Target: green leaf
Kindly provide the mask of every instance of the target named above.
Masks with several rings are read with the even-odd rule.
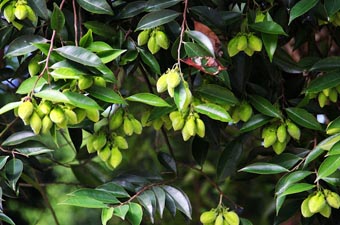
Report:
[[[191,91],[190,94],[187,89],[188,88],[184,82],[182,80],[179,85],[174,89],[174,101],[179,111],[182,111],[187,109],[188,105],[188,103],[192,97],[191,95]]]
[[[315,147],[307,156],[305,161],[303,169],[304,167],[305,169],[307,165],[314,160],[320,156],[324,151],[325,150],[319,147]]]
[[[138,30],[142,30],[154,28],[158,26],[162,25],[174,20],[174,19],[180,15],[180,13],[173,10],[166,9],[155,12],[153,12],[149,13],[142,17],[137,26],[136,31]]]
[[[190,202],[188,198],[185,193],[178,189],[171,186],[165,185],[161,187],[171,196],[174,201],[176,206],[187,218],[191,219],[192,210]]]
[[[214,103],[224,105],[224,104],[231,105],[235,105],[239,103],[238,99],[236,98],[232,92],[228,89],[215,84],[205,84],[198,88],[197,91],[202,97]]]
[[[53,151],[53,158],[57,161],[61,163],[67,163],[71,162],[75,159],[77,152],[71,138],[69,131],[69,129],[66,129],[62,130],[56,130],[54,137],[55,141],[58,146],[58,147],[57,151]]]
[[[90,98],[82,94],[77,93],[75,92],[68,91],[64,92],[65,97],[68,99],[69,103],[74,105],[80,108],[87,109],[101,109],[101,108],[97,103],[97,102]]]
[[[94,33],[100,36],[110,39],[112,39],[112,38],[116,33],[115,29],[111,26],[107,24],[102,23],[98,21],[86,21],[88,22],[84,22],[83,24],[87,29],[91,29],[93,33]]]
[[[103,208],[102,210],[101,217],[102,225],[106,225],[108,221],[112,218],[114,210],[116,209],[112,208]]]
[[[129,202],[129,210],[126,216],[127,220],[133,225],[138,225],[140,224],[142,220],[143,212],[142,208],[139,204],[131,202],[130,204]]]
[[[53,152],[54,150],[47,147],[43,144],[36,141],[32,141],[30,142],[26,142],[25,144],[17,146],[15,149],[16,150],[19,152],[28,156],[34,156],[50,152]]]
[[[336,143],[335,143],[332,147],[327,154],[327,156],[338,155],[340,154],[340,141]]]
[[[122,219],[123,220],[125,220],[125,217],[129,210],[129,205],[120,205],[114,208],[114,215]]]
[[[90,93],[90,95],[96,98],[105,102],[116,104],[126,104],[126,101],[117,93],[112,89],[110,88],[98,86],[96,86],[95,85],[86,90]]]
[[[46,2],[45,0],[27,0],[28,4],[33,10],[37,15],[39,17],[43,18],[44,20],[48,20],[49,18],[49,11],[47,7]]]
[[[311,171],[307,171],[299,170],[287,174],[285,175],[277,182],[275,190],[275,195],[281,195],[288,187],[297,182],[303,179],[312,174],[312,172]]]
[[[336,172],[326,177],[322,178],[322,180],[334,186],[339,186],[340,184],[340,172],[338,169]]]
[[[25,142],[29,140],[37,140],[38,138],[33,132],[29,131],[19,131],[21,132],[17,132],[11,135],[4,141],[2,143],[3,146],[11,146],[20,144]]]
[[[241,225],[253,225],[253,223],[249,220],[244,218],[240,218]]]
[[[160,69],[160,67],[158,62],[156,58],[149,52],[142,49],[140,49],[140,55],[142,60],[153,72],[157,74],[161,74]]]
[[[102,64],[101,60],[97,55],[86,49],[81,47],[73,46],[66,46],[55,49],[56,53],[57,52],[62,56],[70,60],[87,66],[96,67],[100,66]]]
[[[4,167],[6,163],[8,158],[10,157],[8,156],[0,156],[0,170]]]
[[[314,71],[327,72],[336,70],[340,69],[340,64],[339,59],[340,61],[340,56],[330,56],[320,60],[313,65],[310,69],[310,71]],[[339,75],[339,72],[338,73]]]
[[[291,56],[286,52],[280,48],[277,48],[276,53],[275,51],[275,56],[273,59],[273,63],[277,65],[279,67],[284,71],[288,73],[297,74],[298,74],[302,73],[305,69],[297,63],[296,62],[292,60]]]
[[[272,117],[278,118],[282,118],[282,116],[281,111],[274,106],[266,99],[260,96],[256,95],[251,95],[253,96],[249,96],[251,103],[254,107],[256,110],[265,115]]]
[[[67,199],[60,203],[59,204],[65,205],[69,205],[74,206],[88,208],[108,208],[108,206],[102,202],[89,197],[83,196],[71,196],[67,198]]]
[[[278,215],[281,208],[283,204],[286,199],[286,196],[284,196],[280,195],[276,197],[275,205],[276,207],[276,215]]]
[[[278,155],[273,158],[270,161],[270,163],[276,164],[284,167],[288,169],[291,169],[295,164],[301,160],[302,160],[302,158],[294,154],[288,153],[284,153],[279,155]]]
[[[203,114],[211,118],[211,119],[218,120],[224,122],[232,122],[232,119],[227,111],[222,107],[218,105],[211,103],[206,103],[204,104],[196,105],[194,108],[195,111],[199,113]]]
[[[339,133],[340,131],[340,117],[338,117],[332,121],[328,124],[326,129],[326,133],[331,135],[332,134]]]
[[[251,28],[262,33],[268,34],[281,35],[287,35],[281,26],[277,23],[273,21],[265,21],[261,22],[255,23],[249,25],[250,27]]]
[[[16,158],[13,158],[7,162],[4,171],[5,169],[6,178],[8,181],[12,190],[16,190],[16,184],[20,177],[22,173],[23,169],[23,164],[21,160]]]
[[[55,69],[50,73],[53,78],[58,79],[79,79],[81,75],[86,75],[86,74],[74,68],[70,67],[60,67]]]
[[[119,57],[119,56],[125,52],[127,51],[125,50],[118,49],[115,49],[111,50],[101,51],[97,53],[100,58],[102,62],[103,63],[105,64],[110,62],[114,60]]]
[[[154,186],[152,189],[153,193],[154,192],[156,198],[157,204],[157,208],[161,219],[163,217],[163,213],[165,206],[166,195],[164,190],[161,188],[157,186]]]
[[[309,129],[322,131],[322,128],[320,124],[314,116],[310,113],[304,109],[300,108],[294,108],[290,107],[292,108],[287,108],[285,109],[287,113],[289,118],[296,123],[301,126],[305,127]]]
[[[85,48],[86,48],[92,44],[93,42],[93,38],[92,31],[93,30],[89,29],[86,34],[82,36],[79,42],[79,46]]]
[[[175,202],[171,196],[166,192],[165,191],[166,197],[165,205],[168,210],[173,217],[176,215],[176,208],[177,210]]]
[[[42,87],[43,85],[47,83],[47,82],[43,77],[33,76],[23,81],[18,88],[16,92],[18,94],[26,94],[30,93],[33,89],[38,89]]]
[[[330,175],[337,171],[340,166],[340,155],[334,155],[332,156],[328,156],[321,164],[318,170],[317,175],[316,181],[317,181]]]
[[[321,76],[319,76],[315,79],[311,81],[309,85],[305,90],[306,93],[316,93],[320,92],[325,89],[330,88],[336,87],[336,86],[340,85],[340,73],[338,72],[329,72],[331,73],[327,73]]]
[[[147,190],[145,191],[137,197],[137,198],[141,205],[145,208],[148,213],[150,217],[151,223],[154,223],[154,216],[156,209],[156,198],[154,192],[151,190]]]
[[[56,3],[53,3],[54,8],[51,16],[50,23],[51,28],[57,32],[58,34],[61,31],[65,24],[65,18],[63,13]]]
[[[257,162],[259,163],[254,163],[247,166],[239,170],[239,171],[244,172],[259,174],[276,174],[284,172],[288,172],[289,170],[279,165],[275,164],[268,163],[262,162]]]
[[[126,192],[124,188],[117,184],[113,182],[108,182],[110,183],[106,183],[96,188],[96,189],[106,191],[111,193],[118,198],[127,198],[131,196]]]
[[[281,195],[283,196],[287,195],[294,194],[302,192],[307,191],[314,188],[315,186],[315,185],[307,183],[296,183],[298,184],[293,184],[288,187]]]
[[[139,102],[153,106],[158,107],[170,107],[170,105],[164,100],[158,96],[150,93],[138,93],[136,94],[135,94],[126,98],[126,100],[137,102]]]
[[[160,151],[157,155],[158,159],[163,166],[168,169],[169,169],[174,172],[177,173],[177,169],[176,162],[172,156],[167,153]]]
[[[328,17],[330,17],[334,16],[334,14],[340,10],[340,1],[334,0],[325,0],[324,3],[324,4]]]
[[[211,41],[206,35],[199,31],[191,30],[186,31],[187,35],[196,41],[204,48],[210,53],[210,55],[214,57],[215,56],[214,51],[214,47]]]
[[[253,115],[246,123],[244,123],[240,130],[242,132],[248,132],[256,129],[260,127],[261,127],[269,122],[272,118],[264,115],[262,114],[255,114],[257,115]]]
[[[97,14],[102,14],[113,15],[113,12],[109,4],[104,0],[98,0],[94,1],[90,0],[77,0],[78,4],[84,9],[90,12]]]
[[[129,18],[131,18],[138,15],[139,14],[145,11],[147,4],[147,2],[145,1],[135,1],[129,3],[121,9],[119,13],[115,18],[118,20]]]
[[[36,98],[37,97],[40,98],[54,102],[57,102],[70,103],[69,99],[65,96],[65,94],[57,90],[53,90],[49,89],[49,90],[40,91],[40,92],[34,94]]]
[[[184,42],[184,48],[186,53],[188,57],[205,56],[211,56],[210,52],[204,48],[200,45],[192,42]]]
[[[40,36],[36,35],[22,35],[15,39],[10,43],[6,52],[5,57],[12,57],[24,55],[32,52],[38,49],[37,48],[37,47],[32,44],[39,43],[46,43],[47,41],[46,39]]]
[[[183,0],[150,0],[146,2],[148,3],[147,4],[146,9],[148,11],[158,11],[175,5],[182,1]]]
[[[0,220],[5,222],[11,225],[15,225],[15,224],[11,218],[10,218],[2,212],[0,212]]]
[[[49,53],[50,44],[46,43],[35,43],[31,44],[33,45],[43,53],[43,54],[47,56]],[[58,62],[64,60],[64,57],[60,56],[59,54],[54,51],[53,50],[50,54],[50,59],[52,63],[54,62]]]
[[[120,203],[120,201],[113,195],[115,194],[102,190],[98,189],[82,188],[84,189],[79,189],[71,193],[70,194],[70,195],[80,197],[86,197],[91,198],[104,203],[108,203],[113,204]]]
[[[277,35],[262,33],[262,38],[265,49],[269,58],[271,62],[273,61],[273,57],[275,53],[276,52],[278,39],[278,35]]]
[[[7,104],[0,108],[0,115],[5,113],[9,111],[18,107],[22,102],[23,101],[20,101],[16,102],[11,102]]]
[[[293,7],[290,12],[289,23],[287,24],[290,24],[293,20],[309,11],[311,9],[320,1],[318,0],[302,0],[298,2],[293,6]]]
[[[315,148],[320,148],[324,150],[328,150],[327,151],[331,149],[335,143],[339,142],[340,140],[340,134],[338,133],[339,134],[335,134],[325,139],[318,144]]]

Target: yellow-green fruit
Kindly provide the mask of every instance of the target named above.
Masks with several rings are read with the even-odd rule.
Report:
[[[199,137],[203,138],[205,135],[205,125],[203,121],[199,118],[196,118],[196,133]]]
[[[308,200],[308,205],[309,209],[312,213],[316,213],[321,211],[326,204],[327,204],[324,196],[322,192],[318,191],[317,193],[310,197],[309,202]]]
[[[290,136],[295,139],[298,140],[300,139],[301,133],[301,132],[298,126],[297,126],[293,123],[289,121],[286,122],[287,128],[287,130]]]
[[[321,108],[322,108],[328,103],[328,99],[326,95],[322,92],[320,92],[318,96],[318,101]]]
[[[196,132],[197,127],[196,129],[195,117],[193,116],[189,116],[189,117],[185,123],[185,125],[184,125],[186,128],[190,136],[193,136],[197,133]]]
[[[340,93],[340,85],[336,86],[335,88],[339,95]]]
[[[185,141],[189,140],[191,136],[188,130],[187,126],[184,126],[181,132],[183,140]]]
[[[138,46],[142,46],[146,44],[148,42],[149,38],[150,30],[142,30],[144,31],[140,32],[137,38],[137,40]]]
[[[137,119],[133,118],[130,119],[130,120],[132,124],[133,128],[133,132],[137,134],[141,134],[142,132],[142,124]]]
[[[43,101],[39,104],[38,109],[39,111],[45,115],[48,115],[50,112],[52,108],[52,106],[51,102],[47,101]]]
[[[24,20],[26,17],[27,19],[28,13],[26,6],[27,5],[21,4],[16,6],[14,11],[15,17],[19,20]]]
[[[41,133],[45,134],[49,133],[49,132],[53,125],[53,123],[47,114],[46,116],[44,116],[42,120],[42,124]]]
[[[132,124],[131,120],[127,117],[125,117],[123,123],[123,129],[125,134],[129,136],[131,136],[133,134],[134,130],[133,124]]]
[[[228,44],[227,48],[229,56],[232,57],[239,53],[239,50],[237,49],[238,41],[238,37],[235,37],[231,39]]]
[[[78,120],[77,115],[73,110],[69,109],[65,108],[67,109],[64,109],[64,113],[66,117],[67,121],[67,123],[73,125],[78,123]]]
[[[122,159],[122,155],[118,148],[117,147],[113,147],[111,150],[111,155],[109,161],[110,162],[108,162],[111,167],[115,168],[121,163]]]
[[[227,222],[229,221],[224,220],[223,223],[223,225],[231,225]]]
[[[310,197],[309,197],[305,199],[304,200],[301,205],[301,212],[302,216],[306,218],[310,217],[314,215],[315,214],[311,212],[308,205],[310,204],[308,204]]]
[[[110,158],[111,154],[111,149],[109,144],[108,144],[103,147],[105,148],[103,148],[98,151],[97,152],[97,153],[99,157],[102,161],[106,161]]]
[[[151,35],[148,41],[147,46],[150,52],[153,54],[157,53],[160,49],[160,46],[157,44],[156,39],[154,35]]]
[[[116,129],[120,127],[123,123],[124,117],[123,119],[123,114],[124,112],[122,108],[117,109],[116,111],[111,117],[109,121],[109,128],[111,131]]]
[[[27,15],[27,17],[30,21],[35,22],[37,21],[37,17],[35,13],[32,8],[28,5],[26,5]]]
[[[93,77],[87,76],[80,76],[79,80],[78,81],[78,86],[79,90],[84,90],[92,86],[94,82],[92,78]]]
[[[94,78],[94,85],[104,87],[106,87],[106,80],[102,77],[97,76],[95,77]]]
[[[10,4],[7,5],[4,9],[4,10],[3,14],[5,18],[9,23],[15,20],[15,16],[14,12],[15,10],[14,5],[10,3]]]
[[[167,72],[167,84],[170,88],[174,88],[178,86],[180,84],[181,78],[179,72],[172,70],[171,71],[170,70],[168,74]]]
[[[167,87],[168,93],[170,97],[174,97],[174,88],[172,88],[168,86]]]
[[[160,130],[163,125],[163,120],[160,118],[158,118],[152,121],[152,125],[155,130]]]
[[[39,134],[42,126],[42,122],[40,117],[39,116],[36,112],[33,112],[33,113],[30,118],[30,125],[32,129],[35,134]]]
[[[244,52],[249,56],[252,56],[254,54],[254,50],[248,47],[245,49],[244,48]]]
[[[330,192],[326,194],[326,200],[329,205],[334,208],[339,209],[340,207],[340,197],[337,193],[333,192]]]
[[[239,110],[238,111],[240,119],[244,122],[247,122],[250,118],[251,117],[253,112],[252,108],[249,103],[245,102],[244,102],[239,106]]]
[[[183,82],[185,89],[186,96],[185,101],[183,105],[183,106],[182,110],[184,111],[188,108],[192,101],[192,94],[189,88],[189,86],[187,82],[185,82],[187,81]]]
[[[331,88],[330,90],[330,88],[325,88],[327,89],[323,89],[322,92],[326,97],[328,97],[330,93]]]
[[[248,37],[248,47],[254,51],[261,51],[262,49],[262,40],[256,36],[252,34]]]
[[[94,147],[93,144],[94,141],[96,137],[95,135],[90,135],[88,138],[86,145],[88,152],[89,153],[93,153],[97,151]]]
[[[49,116],[52,122],[58,124],[62,124],[66,119],[63,109],[60,108],[60,107],[56,107],[54,108],[50,111]]]
[[[283,142],[277,141],[272,145],[274,151],[277,155],[281,154],[285,149],[287,144],[287,142]]]
[[[272,126],[265,128],[262,133],[263,139],[264,137],[263,145],[266,149],[267,148],[271,146],[277,141],[276,128]]]
[[[248,44],[247,36],[245,35],[240,35],[238,39],[237,46],[237,50],[242,51],[243,51],[247,48]]]
[[[223,215],[221,214],[219,214],[216,218],[214,225],[223,225],[223,220],[224,222]]]
[[[128,143],[124,137],[120,136],[115,136],[114,139],[114,145],[118,147],[120,149],[128,149]]]
[[[321,209],[319,213],[323,216],[327,218],[329,218],[331,214],[331,206],[328,205],[328,204],[324,204],[326,205]]]
[[[168,49],[170,45],[170,42],[166,34],[162,31],[158,30],[155,34],[156,42],[160,47],[164,49]]]
[[[287,132],[286,125],[284,124],[282,124],[278,127],[277,132],[277,138],[279,142],[284,143],[287,139],[288,134]]]
[[[223,212],[223,216],[226,221],[231,225],[239,225],[240,221],[239,216],[233,211],[229,211],[224,213]]]
[[[86,113],[87,114],[85,110],[81,108],[76,108],[72,110],[76,113],[77,117],[77,123],[79,123],[83,121],[86,117]]]
[[[203,212],[200,217],[200,222],[204,224],[210,223],[214,222],[217,216],[217,213],[213,211],[206,211],[208,212]]]
[[[86,117],[93,122],[98,122],[100,118],[100,114],[98,110],[96,109],[85,109],[86,113]]]
[[[168,130],[170,130],[172,127],[172,122],[169,117],[170,116],[164,115],[161,117],[161,119],[163,122],[163,126]]]
[[[336,103],[338,99],[338,94],[335,88],[332,88],[330,91],[329,96],[328,97],[331,102]]]
[[[36,75],[40,72],[41,68],[41,65],[39,63],[42,59],[43,58],[39,55],[35,55],[30,61],[28,65],[28,69],[30,76],[32,76]]]
[[[28,120],[32,114],[34,110],[34,106],[32,102],[30,101],[26,101],[22,103],[18,106],[18,116],[23,120]]]
[[[240,120],[240,109],[239,107],[235,107],[232,112],[231,116],[233,121],[233,123],[238,123]]]
[[[141,118],[141,122],[143,127],[150,126],[151,124],[151,122],[149,120],[150,115],[150,111],[144,111],[142,114]]]
[[[264,15],[261,11],[257,11],[256,13],[255,22],[256,23],[264,21],[265,17],[265,13]]]
[[[170,119],[172,123],[172,126],[175,131],[180,130],[183,128],[184,124],[184,119],[182,115],[179,111],[174,111],[169,114]]]
[[[92,140],[92,144],[95,150],[98,151],[100,150],[106,145],[107,141],[106,134],[103,132],[99,132],[101,133],[95,134],[93,136],[94,138]]]
[[[164,92],[168,89],[167,78],[168,74],[163,74],[163,75],[159,77],[156,84],[157,92],[160,93]]]

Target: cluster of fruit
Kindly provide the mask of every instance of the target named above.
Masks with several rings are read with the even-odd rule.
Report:
[[[238,123],[240,120],[244,122],[247,122],[250,118],[252,116],[253,112],[251,105],[247,102],[246,101],[242,101],[239,105],[237,105],[231,109],[231,116],[233,120],[234,123]]]
[[[153,54],[157,53],[161,48],[165,49],[165,50],[169,48],[170,44],[170,42],[165,32],[164,32],[162,27],[157,27],[153,29],[147,29],[140,32],[137,38],[137,42],[139,46],[142,46],[146,44],[150,52]]]
[[[232,57],[239,53],[240,51],[244,51],[248,56],[252,56],[255,52],[260,52],[262,49],[262,40],[252,33],[244,33],[240,32],[233,38],[229,41],[227,48],[229,56]]]
[[[26,19],[27,18],[33,22],[35,22],[37,19],[36,15],[30,6],[28,5],[26,0],[19,0],[17,1],[11,1],[7,3],[4,7],[3,12],[3,14],[6,20],[10,23],[10,22],[14,22],[15,19],[22,20]]]
[[[340,92],[340,84],[339,86],[331,88],[329,88],[325,89],[318,93],[314,93],[310,94],[309,98],[316,98],[317,96],[318,102],[321,108],[322,108],[326,105],[327,105],[331,102],[336,103],[338,99],[338,95]]]
[[[141,121],[143,127],[151,126],[156,130],[158,131],[159,130],[164,126],[167,130],[170,130],[172,127],[172,123],[168,115],[168,114],[160,116],[159,118],[153,119],[152,121],[148,120],[150,119],[150,111],[145,111],[142,116]]]
[[[65,128],[69,125],[74,125],[79,123],[83,121],[86,117],[92,121],[97,122],[99,119],[99,111],[95,109],[88,109],[76,108],[68,105],[60,104],[53,104],[52,102],[43,100],[37,105],[34,99],[24,99],[22,103],[16,108],[15,112],[23,121],[25,125],[30,125],[34,133],[37,134],[41,133],[44,134],[48,133],[54,124],[58,128]]]
[[[286,120],[286,121],[280,124],[275,123],[271,124],[268,126],[264,127],[262,131],[263,145],[266,148],[272,146],[272,147],[276,154],[280,154],[285,150],[286,146],[289,141],[291,136],[294,140],[299,140],[301,135],[301,132],[298,126],[289,120]]]
[[[111,132],[121,128],[125,135],[130,136],[135,133],[136,134],[141,134],[142,132],[142,125],[140,121],[135,118],[132,114],[125,112],[123,108],[118,108],[110,118],[108,123],[109,129]]]
[[[219,208],[213,209],[212,209],[209,211],[203,212],[200,217],[200,220],[203,225],[239,225],[240,221],[240,220],[237,214],[233,211],[229,211],[229,209],[228,208],[220,207]]]
[[[324,191],[317,191],[311,194],[302,202],[301,207],[301,212],[304,217],[310,217],[314,215],[315,213],[319,213],[323,216],[327,218],[329,218],[331,214],[331,208],[334,208],[339,209],[340,207],[340,196],[336,193],[326,189],[322,190]]]
[[[156,84],[157,92],[160,93],[164,92],[167,90],[170,96],[173,97],[174,97],[174,89],[180,84],[181,80],[181,75],[178,67],[177,65],[173,67],[175,68],[169,69],[159,77]]]

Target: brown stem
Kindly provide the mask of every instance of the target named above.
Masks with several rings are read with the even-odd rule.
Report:
[[[0,146],[0,151],[10,154],[13,156],[14,159],[15,155],[20,155],[28,158],[29,156],[23,153],[13,150],[7,150]]]
[[[179,45],[177,51],[177,61],[179,68],[181,76],[183,76],[181,70],[181,65],[180,67],[181,60],[180,55],[181,57],[181,48],[183,41],[184,33],[187,22],[186,16],[187,12],[188,4],[188,0],[184,0],[184,4],[183,17],[182,25],[181,26],[181,30],[179,38]]]
[[[75,46],[78,46],[78,25],[77,10],[75,0],[72,0],[73,11],[74,17],[74,23],[75,39]]]

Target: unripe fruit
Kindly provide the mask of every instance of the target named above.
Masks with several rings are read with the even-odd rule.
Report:
[[[79,123],[83,121],[85,119],[86,115],[86,111],[83,109],[79,108],[76,108],[72,110],[76,113],[77,119],[77,123]]]
[[[326,202],[324,195],[320,191],[318,192],[312,196],[310,198],[308,202],[308,206],[310,211],[313,213],[315,213],[320,212],[327,203]]]
[[[232,38],[229,42],[227,47],[229,56],[232,57],[239,53],[239,50],[237,49],[238,41],[238,37],[233,37],[235,38]]]
[[[48,115],[50,112],[52,108],[52,106],[51,102],[47,101],[44,101],[40,102],[40,103],[38,107],[38,110],[45,115]]]
[[[133,118],[130,119],[130,120],[132,124],[133,128],[133,132],[137,134],[141,134],[142,132],[142,124],[137,119]]]
[[[167,115],[163,115],[161,118],[161,119],[163,122],[163,126],[168,130],[170,130],[172,127],[172,122],[168,116]]]
[[[35,22],[37,21],[37,17],[35,13],[32,8],[28,5],[26,5],[27,15],[27,17],[30,21]]]
[[[326,95],[322,92],[320,92],[318,96],[318,101],[321,108],[322,108],[328,103],[328,99]]]
[[[265,13],[264,15],[261,11],[257,11],[256,13],[255,22],[256,23],[264,21],[265,17]]]
[[[163,125],[163,120],[160,118],[158,118],[152,121],[152,125],[155,130],[160,130]]]
[[[309,209],[308,203],[310,198],[309,196],[308,198],[304,199],[304,200],[301,205],[301,212],[302,216],[306,218],[310,217],[314,215],[314,213],[312,213]]]
[[[90,152],[90,154],[95,152],[98,151],[94,148],[93,143],[96,137],[94,136],[96,135],[90,135],[88,138],[86,145],[88,152],[89,154]]]
[[[272,145],[274,151],[277,155],[281,154],[285,149],[287,144],[287,142],[283,142],[277,141]]]
[[[295,139],[298,140],[300,139],[301,133],[301,132],[298,126],[297,126],[293,123],[289,121],[286,122],[287,128],[287,130],[290,136]]]
[[[14,12],[15,16],[18,20],[23,20],[27,18],[28,14],[28,12],[26,8],[26,5],[22,4],[18,5],[17,5]]]
[[[94,78],[94,85],[104,87],[106,87],[106,80],[102,77],[97,76],[95,77]]]
[[[64,112],[60,107],[57,107],[53,108],[50,112],[49,116],[52,122],[56,124],[62,124],[66,119],[65,114],[64,116]]]
[[[239,217],[234,211],[230,211],[223,213],[223,215],[224,219],[229,223],[227,224],[234,225],[239,225],[240,222]]]
[[[128,143],[124,137],[120,136],[115,136],[114,139],[114,145],[118,147],[120,149],[128,149]]]
[[[129,136],[131,136],[133,134],[134,130],[133,124],[132,124],[131,120],[127,117],[124,118],[123,127],[124,133]]]
[[[172,126],[175,131],[180,130],[183,128],[184,124],[184,119],[182,115],[179,111],[174,111],[169,114],[170,119],[172,123]]]
[[[340,93],[340,85],[336,86],[335,88],[339,95]]]
[[[106,161],[110,158],[111,154],[111,151],[110,144],[108,144],[103,147],[105,148],[103,148],[98,151],[97,152],[97,153],[99,157],[102,161]]]
[[[319,213],[323,216],[327,218],[329,218],[331,214],[331,208],[328,204],[324,204],[326,205],[321,209]]]
[[[122,108],[117,109],[116,111],[111,117],[109,121],[109,128],[111,131],[116,129],[120,127],[123,123],[123,114],[124,112]]]
[[[203,138],[205,135],[205,125],[203,121],[199,118],[196,118],[196,132],[199,137]]]
[[[263,146],[266,148],[270,147],[272,145],[277,141],[276,128],[272,126],[265,128],[262,133],[263,139],[264,137]]]
[[[217,213],[213,211],[206,211],[208,212],[203,212],[200,217],[200,222],[204,224],[210,223],[214,222],[217,216]]]
[[[111,155],[109,161],[110,162],[108,162],[111,167],[115,168],[121,163],[122,159],[122,155],[118,148],[116,147],[115,147],[111,149]]]
[[[78,123],[78,119],[76,114],[73,110],[69,109],[64,109],[64,113],[66,117],[67,121],[67,123],[73,125]]]
[[[32,114],[34,110],[34,107],[32,102],[30,101],[26,101],[24,102],[18,106],[18,116],[23,120],[28,120]]]
[[[99,111],[96,109],[85,109],[86,113],[86,117],[93,122],[98,122],[100,117]]]
[[[101,133],[95,134],[93,136],[94,138],[92,140],[92,144],[95,150],[98,151],[100,150],[106,145],[107,141],[106,134],[103,132],[99,132]]]
[[[7,5],[4,9],[4,10],[3,14],[5,18],[9,23],[14,21],[15,20],[15,16],[14,12],[15,10],[14,5],[10,3],[10,4]]]
[[[163,74],[163,75],[159,77],[156,84],[157,92],[160,93],[161,93],[167,90],[168,86],[167,81],[168,74]]]
[[[223,222],[224,218],[223,220],[223,215],[221,214],[219,214],[216,219],[214,225],[223,225]]]
[[[248,41],[246,35],[240,35],[238,38],[237,46],[237,50],[242,51],[243,51],[247,48],[248,44]]]
[[[233,121],[233,123],[238,123],[240,120],[240,109],[239,107],[235,107],[232,112],[231,116]]]
[[[33,113],[30,118],[30,125],[32,129],[35,134],[39,134],[42,126],[42,122],[40,117],[39,116],[36,112],[33,112]]]
[[[174,88],[178,86],[179,85],[181,81],[181,76],[180,78],[179,72],[171,70],[171,72],[170,70],[168,74],[167,72],[167,84],[170,88]]]
[[[191,136],[188,130],[187,126],[184,126],[181,132],[182,133],[182,137],[184,141],[185,141],[189,140]]]
[[[331,88],[330,90],[330,88],[325,88],[327,89],[323,89],[322,92],[326,97],[328,97],[330,93]]]
[[[327,192],[329,193],[325,194],[326,200],[329,205],[334,208],[339,209],[340,207],[340,197],[337,193],[333,192]]]
[[[41,133],[43,134],[47,134],[49,132],[53,125],[53,123],[47,114],[46,116],[44,116],[42,120],[42,124]]]
[[[331,102],[336,103],[338,98],[338,94],[335,88],[332,88],[330,91],[329,96],[328,97]]]
[[[251,117],[253,112],[252,108],[249,103],[245,102],[244,102],[240,105],[239,110],[239,115],[240,119],[244,122],[247,122],[250,118]]]
[[[254,54],[254,50],[250,49],[252,48],[247,47],[244,51],[248,56],[252,56]]]
[[[30,61],[28,65],[28,69],[30,76],[32,76],[36,75],[40,72],[41,68],[41,65],[39,63],[42,59],[43,58],[39,55],[35,55]]]
[[[162,31],[158,30],[155,34],[156,42],[160,47],[164,49],[168,49],[170,44],[170,42],[166,34]]]
[[[195,117],[193,116],[189,116],[189,117],[185,123],[185,125],[184,125],[186,128],[190,136],[194,136],[196,133],[196,128]]]
[[[78,86],[79,90],[84,90],[92,86],[94,82],[92,78],[93,77],[87,76],[80,76],[79,80],[78,81]]]
[[[172,88],[168,86],[167,87],[168,93],[170,97],[174,97],[174,88]]]
[[[284,143],[287,139],[287,132],[286,125],[284,124],[282,124],[278,127],[277,132],[277,138],[279,142]]]
[[[151,35],[148,41],[147,46],[150,52],[153,54],[157,53],[160,49],[160,46],[157,44],[156,39],[154,35]]]
[[[146,44],[148,42],[150,33],[150,30],[146,29],[148,30],[142,30],[144,31],[140,32],[137,38],[137,40],[138,46],[142,46]]]
[[[256,36],[252,34],[248,37],[248,47],[254,51],[261,51],[262,49],[262,40]]]

